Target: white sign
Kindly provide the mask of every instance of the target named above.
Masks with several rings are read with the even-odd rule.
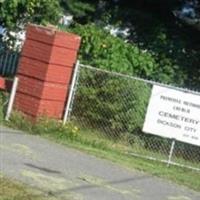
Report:
[[[200,95],[196,95],[176,90],[158,86],[153,86],[152,92],[147,111],[143,128],[144,132],[178,140],[184,142],[200,146]]]

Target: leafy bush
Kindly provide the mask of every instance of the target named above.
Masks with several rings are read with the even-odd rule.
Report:
[[[93,24],[83,26],[81,25],[76,25],[76,27],[70,30],[76,33],[82,37],[82,43],[80,51],[80,58],[82,63],[89,64],[95,67],[102,68],[113,71],[120,72],[132,75],[136,75],[141,77],[145,77],[149,78],[154,71],[156,70],[157,66],[155,60],[150,53],[148,53],[142,50],[135,44],[131,44],[125,43],[122,39],[115,37],[111,36],[108,32],[97,26]]]
[[[128,131],[130,133],[140,130],[144,119],[144,115],[150,91],[150,88],[143,83],[135,81],[123,80],[119,78],[114,78],[108,75],[94,72],[85,72],[82,77],[78,94],[77,101],[79,101],[77,110],[81,110],[80,115],[86,119],[88,119],[90,124],[94,124],[101,127],[102,126],[112,129],[119,130],[118,132]],[[98,27],[93,24],[85,25],[86,26],[78,25],[70,30],[78,34],[82,37],[82,43],[80,51],[80,58],[82,63],[89,64],[95,67],[137,76],[159,80],[163,82],[170,82],[174,79],[178,79],[176,72],[176,66],[173,67],[170,59],[164,57],[162,61],[159,61],[158,56],[143,50],[135,44],[131,44],[125,43],[122,39],[112,36],[107,32]],[[161,44],[163,38],[161,36]],[[127,98],[122,100],[125,96]]]
[[[178,157],[180,157],[186,160],[194,161],[199,162],[200,162],[200,150],[199,146],[197,146],[186,143],[176,141],[175,149],[174,150],[174,154]]]
[[[62,10],[61,8],[58,0],[7,0],[3,1],[0,1],[0,25],[4,27],[6,31],[2,39],[6,44],[6,46],[10,48],[21,49],[21,45],[22,41],[25,36],[23,36],[25,27],[28,23],[45,24],[57,24],[62,14]]]
[[[4,119],[5,115],[5,110],[8,100],[8,96],[7,98],[8,95],[4,92],[0,91],[0,123],[2,123]]]
[[[0,3],[0,14],[1,22],[5,28],[6,27],[9,31],[11,29],[16,31],[17,29],[21,28],[22,25],[24,25],[29,22],[42,24],[47,23],[57,23],[61,14],[61,8],[58,1],[57,0],[51,1],[53,0],[7,0]]]
[[[10,119],[8,125],[13,128],[15,128],[26,131],[30,133],[41,135],[45,135],[50,136],[51,134],[54,135],[55,138],[59,139],[63,139],[63,140],[67,139],[71,140],[75,140],[77,136],[77,131],[78,131],[77,127],[69,123],[66,125],[62,125],[64,124],[60,121],[43,116],[42,116],[36,120],[30,117],[29,117],[18,111],[13,111]]]
[[[110,74],[101,72],[91,71],[87,69],[82,70],[80,76],[80,85],[77,91],[76,96],[75,102],[73,110],[73,114],[78,122],[82,122],[93,128],[102,130],[103,132],[107,132],[114,138],[118,138],[118,136],[125,133],[130,134],[136,134],[141,131],[141,128],[143,123],[146,110],[150,94],[150,89],[149,85],[139,81],[124,78],[116,77]]]
[[[96,7],[98,3],[98,1],[97,0],[87,1],[67,0],[59,0],[61,6],[64,10],[66,13],[70,13],[71,14],[79,21],[88,21],[95,12],[96,11]]]
[[[68,31],[74,32],[82,37],[82,43],[79,55],[82,63],[92,65],[93,67],[102,68],[108,70],[127,74],[142,77],[147,79],[151,79],[160,82],[182,86],[187,82],[188,76],[186,72],[189,70],[186,65],[191,66],[190,61],[186,61],[186,57],[191,55],[184,52],[184,44],[180,40],[176,41],[170,39],[167,34],[165,29],[164,29],[158,25],[158,28],[151,33],[147,38],[149,42],[146,44],[141,45],[141,41],[135,41],[138,43],[126,43],[121,39],[117,37],[112,36],[105,30],[93,24],[89,24],[85,25],[76,25]],[[194,56],[193,62],[199,59]]]

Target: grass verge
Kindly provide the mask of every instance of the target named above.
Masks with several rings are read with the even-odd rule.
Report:
[[[4,177],[0,177],[0,200],[43,200],[52,199],[47,196],[46,196],[39,191],[30,187],[28,187],[23,184],[12,180]]]
[[[134,157],[125,153],[127,149],[126,146],[104,138],[104,139],[98,137],[92,132],[82,129],[79,130],[77,127],[70,123],[64,126],[57,121],[43,118],[38,121],[39,122],[34,124],[29,121],[19,113],[14,113],[10,121],[6,123],[4,121],[4,125],[26,131],[33,134],[41,135],[41,136],[70,147],[78,149],[94,155],[98,157],[110,160],[115,163],[133,170],[136,169],[141,171],[146,172],[152,175],[170,180],[180,185],[183,185],[200,192],[200,174],[199,172],[184,168],[174,166],[166,167],[166,164]]]
[[[68,124],[64,126],[57,121],[43,118],[34,124],[27,120],[24,116],[19,113],[13,113],[13,114],[9,122],[5,122],[3,119],[3,109],[2,107],[3,103],[1,103],[0,108],[0,124],[2,124],[17,129],[23,130],[27,132],[32,134],[36,134],[54,141],[68,146],[74,148],[81,150],[94,155],[98,157],[110,160],[115,163],[133,170],[135,169],[163,178],[170,180],[180,185],[186,186],[197,191],[200,191],[200,174],[199,172],[184,168],[174,166],[166,167],[166,164],[134,157],[125,153],[127,150],[127,146],[123,144],[117,143],[108,139],[99,138],[95,132],[90,130],[85,129],[79,129],[73,124]]]

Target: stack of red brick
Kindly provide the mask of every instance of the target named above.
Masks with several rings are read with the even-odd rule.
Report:
[[[27,29],[26,40],[23,47],[19,64],[18,69],[19,84],[18,87],[15,102],[15,108],[28,115],[35,118],[42,115],[59,119],[62,118],[70,83],[72,78],[74,68],[77,57],[77,53],[80,45],[80,37],[76,35],[62,32],[49,28],[33,25],[29,25]]]
[[[9,80],[0,76],[0,90],[6,91],[10,91],[12,87],[13,81],[11,80]]]

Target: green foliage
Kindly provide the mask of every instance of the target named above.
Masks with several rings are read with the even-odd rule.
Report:
[[[159,67],[157,69],[152,75],[152,79],[171,84],[178,85],[183,87],[198,88],[199,82],[197,79],[199,71],[196,67],[200,61],[199,58],[199,52],[195,50],[191,50],[188,46],[185,40],[180,36],[174,35],[178,33],[172,33],[168,32],[167,28],[162,25],[158,22],[154,22],[156,28],[153,29],[148,27],[142,28],[138,31],[140,36],[137,42],[141,44],[139,48],[146,48],[152,54],[156,61]]]
[[[36,124],[32,124],[32,127],[30,133],[39,134],[45,137],[52,139],[57,142],[64,144],[68,146],[78,148],[76,149],[82,150],[97,156],[109,159],[122,165],[122,166],[126,166],[132,169],[138,169],[152,174],[158,176],[167,178],[181,184],[189,187],[198,191],[200,188],[199,177],[197,176],[197,172],[183,168],[171,166],[166,169],[166,165],[161,163],[148,160],[148,161],[142,159],[136,158],[131,155],[125,154],[130,149],[126,144],[115,143],[111,140],[101,138],[103,137],[98,137],[98,133],[92,129],[84,128],[79,129],[78,127],[73,124],[68,124],[63,126],[61,122],[56,121],[45,118],[43,118]],[[14,114],[9,122],[9,126],[17,128],[21,127],[14,126],[21,123],[12,122],[18,120],[23,120],[28,122],[28,120],[23,116],[16,118]],[[22,125],[21,129],[25,130]]]
[[[141,50],[136,44],[131,44],[125,43],[122,39],[112,36],[107,32],[98,27],[93,24],[89,24],[84,26],[78,25],[70,31],[72,31],[78,34],[82,37],[82,43],[80,51],[80,58],[83,63],[93,65],[91,66],[102,68],[113,71],[120,72],[132,75],[136,75],[142,77],[149,77],[156,69],[157,65],[152,55],[146,52]]]
[[[97,1],[87,1],[81,0],[83,1],[77,0],[59,0],[61,5],[65,11],[66,12],[71,14],[74,15],[75,18],[80,20],[82,18],[86,18],[88,19],[90,15],[92,15],[95,11],[95,3],[96,5]]]
[[[7,105],[8,99],[8,94],[4,92],[0,91],[0,125],[4,120],[5,114],[5,110]]]
[[[200,150],[199,146],[192,145],[185,143],[177,141],[176,142],[176,143],[174,151],[174,155],[176,155],[176,157],[182,158],[186,160],[188,160],[200,162]]]
[[[199,46],[200,42],[199,37],[199,32],[195,32],[195,31],[183,26],[177,26],[177,23],[174,18],[165,15],[162,9],[166,7],[166,1],[161,3],[161,1],[155,4],[164,4],[157,7],[146,5],[152,5],[151,3],[147,4],[141,4],[139,9],[126,5],[124,8],[119,10],[118,15],[118,20],[120,19],[122,24],[126,26],[127,20],[130,24],[132,34],[129,39],[138,45],[142,49],[146,49],[153,57],[158,65],[157,69],[155,73],[151,74],[151,78],[158,81],[189,88],[194,89],[200,90],[199,86],[200,82],[200,72],[199,68],[200,60],[200,55]],[[175,6],[176,2],[172,0],[170,3],[168,0],[168,7]],[[155,12],[154,8],[155,9],[160,12]]]
[[[57,138],[65,140],[68,139],[73,140],[76,138],[78,129],[74,126],[70,124],[69,124],[65,126],[60,122],[54,119],[51,119],[44,116],[37,119],[36,121],[29,117],[29,118],[25,115],[22,113],[18,111],[14,111],[11,116],[10,120],[8,123],[9,126],[15,128],[26,131],[30,133],[32,133],[40,135],[45,135],[54,134]]]
[[[184,43],[179,40],[175,42],[168,37],[166,30],[158,26],[144,41],[149,41],[148,44],[141,42],[144,40],[138,41],[139,46],[135,43],[125,43],[121,38],[114,37],[107,32],[101,28],[93,24],[89,24],[87,25],[76,25],[73,29],[69,29],[82,37],[82,43],[80,51],[80,59],[82,63],[89,64],[95,67],[101,68],[113,71],[127,74],[141,77],[165,83],[168,83],[181,86],[185,85],[188,79],[187,73],[189,69],[185,67],[191,65],[188,59],[186,59],[189,53],[184,51]],[[193,61],[195,59],[193,55]],[[198,60],[197,56],[196,60]]]
[[[7,0],[0,3],[0,20],[4,27],[5,27],[9,30],[11,29],[16,31],[17,30],[18,30],[20,25],[23,25],[29,22],[38,23],[38,24],[53,23],[53,24],[57,23],[59,18],[61,14],[61,9],[58,0]]]
[[[110,74],[99,72],[89,71],[86,69],[81,72],[80,78],[80,86],[77,91],[76,96],[74,107],[74,112],[77,121],[84,121],[90,127],[92,126],[93,128],[104,131],[108,131],[113,138],[118,139],[118,135],[129,134],[134,134],[141,133],[141,128],[143,123],[151,89],[148,85],[144,83],[139,81],[116,77]],[[141,94],[141,90],[143,91]]]
[[[17,111],[13,111],[15,112],[12,112],[12,114],[10,118],[10,121],[8,123],[11,127],[26,131],[31,132],[32,128],[33,128],[33,124],[31,120],[26,117],[23,113]]]
[[[131,35],[129,39],[130,44],[122,44],[123,42],[118,38],[114,38],[105,33],[102,28],[98,28],[93,25],[77,26],[74,30],[83,37],[83,42],[81,52],[81,58],[86,63],[98,67],[103,67],[107,69],[144,77],[152,79],[157,81],[199,90],[200,76],[200,71],[198,67],[200,62],[199,45],[199,34],[185,27],[181,27],[176,24],[170,13],[170,9],[174,8],[179,5],[180,2],[173,0],[160,2],[160,1],[143,0],[134,2],[122,1],[118,4],[114,4],[107,0],[104,11],[97,9],[95,14],[88,15],[89,22],[93,20],[96,24],[104,26],[110,24],[122,27],[129,27],[131,31]],[[146,69],[147,62],[145,57],[147,54],[151,57],[146,59],[153,64],[153,69]],[[136,53],[132,53],[134,48],[138,51],[142,58],[137,58],[139,57]],[[82,22],[80,18],[77,22]],[[141,52],[146,52],[142,56]],[[134,67],[137,66],[138,72]],[[130,49],[129,46],[134,45]],[[141,63],[138,66],[137,62]]]
[[[7,0],[0,3],[0,24],[7,30],[6,34],[6,38],[7,38],[5,43],[7,47],[15,48],[18,49],[18,45],[15,45],[17,39],[15,35],[11,34],[11,30],[15,33],[17,33],[24,30],[27,23],[32,23],[45,25],[50,23],[51,24],[57,24],[62,14],[62,10],[59,4],[58,0]],[[1,39],[0,37],[0,41],[1,43]]]
[[[47,195],[42,194],[42,192],[36,189],[15,181],[7,178],[3,177],[0,176],[0,200],[42,200],[53,199]]]

